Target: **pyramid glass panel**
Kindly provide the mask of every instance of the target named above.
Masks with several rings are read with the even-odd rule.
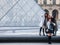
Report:
[[[41,7],[34,1],[36,0],[0,0],[0,17],[1,15],[0,20],[0,26],[39,26],[40,22],[42,22],[43,24],[44,19],[44,15],[45,13]],[[2,3],[2,4],[1,5],[1,3]],[[2,9],[2,7],[3,7],[3,8]]]

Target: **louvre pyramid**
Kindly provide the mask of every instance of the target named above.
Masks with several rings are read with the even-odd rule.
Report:
[[[40,22],[42,21],[43,23],[44,19],[44,13],[45,13],[42,9],[35,1],[36,0],[0,0],[0,7],[1,7],[2,4],[3,9],[0,8],[0,9],[1,10],[3,11],[0,11],[0,22],[0,26],[39,26]]]

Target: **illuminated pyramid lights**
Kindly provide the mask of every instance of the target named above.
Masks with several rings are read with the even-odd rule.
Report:
[[[42,21],[43,24],[43,21],[44,21],[44,14],[45,12],[42,10],[42,8],[36,3],[35,0],[18,0],[16,1],[17,3],[14,5],[13,3],[15,2],[11,0],[11,2],[13,2],[13,3],[11,3],[13,5],[11,6],[12,8],[8,12],[2,19],[0,19],[0,26],[39,26],[40,22]],[[5,0],[6,1],[6,0]],[[17,1],[18,1],[18,2]],[[5,6],[6,6],[6,5]],[[12,7],[13,6],[13,7]]]

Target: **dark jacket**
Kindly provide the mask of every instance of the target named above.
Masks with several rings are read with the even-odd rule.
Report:
[[[57,23],[55,18],[52,18],[51,21],[56,24],[55,27],[53,24],[54,30],[58,31],[56,30],[58,30],[57,25]]]

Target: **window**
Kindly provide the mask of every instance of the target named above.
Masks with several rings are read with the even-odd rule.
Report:
[[[47,4],[47,0],[44,0],[44,4],[46,5]]]
[[[47,5],[49,5],[53,4],[53,0],[47,0]]]
[[[57,4],[56,3],[56,0],[53,0],[53,5]]]
[[[38,0],[38,4],[42,4],[41,5],[43,4],[43,0]]]
[[[56,3],[57,5],[60,4],[60,0],[56,0]]]

